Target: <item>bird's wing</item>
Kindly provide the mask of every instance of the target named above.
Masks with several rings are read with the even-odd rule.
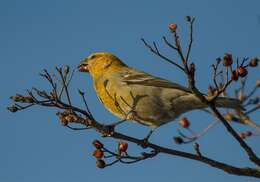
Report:
[[[187,88],[176,83],[171,82],[167,80],[157,77],[155,77],[144,72],[140,72],[135,70],[130,69],[132,70],[129,70],[125,73],[124,73],[122,81],[126,83],[127,84],[132,84],[139,85],[150,86],[166,88],[179,89],[187,92],[191,92],[191,90]]]

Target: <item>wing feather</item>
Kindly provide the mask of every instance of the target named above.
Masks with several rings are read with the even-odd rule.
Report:
[[[122,81],[129,85],[132,84],[148,86],[152,86],[157,87],[167,88],[180,89],[187,92],[191,92],[190,89],[187,88],[176,83],[157,77],[155,77],[144,72],[140,72],[135,70],[128,70],[127,74],[124,74]]]

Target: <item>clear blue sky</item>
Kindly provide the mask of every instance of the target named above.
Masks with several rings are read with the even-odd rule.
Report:
[[[46,0],[42,1],[30,0],[0,0],[0,56],[1,106],[0,113],[1,117],[0,138],[0,181],[7,182],[45,182],[49,181],[62,182],[75,181],[79,182],[94,181],[121,181],[125,182],[140,181],[156,182],[161,181],[192,181],[209,182],[227,181],[231,182],[250,181],[258,181],[255,179],[233,176],[199,163],[180,158],[161,155],[154,159],[145,161],[134,165],[116,165],[103,170],[96,169],[95,160],[91,155],[93,148],[91,144],[92,140],[100,137],[92,131],[86,132],[73,132],[61,126],[55,115],[56,110],[37,108],[15,114],[9,113],[4,108],[11,103],[7,97],[18,92],[23,93],[34,85],[44,89],[47,85],[38,77],[38,73],[44,68],[51,69],[56,65],[67,64],[75,68],[79,61],[93,51],[110,51],[117,55],[128,64],[150,73],[184,84],[185,80],[182,74],[174,69],[166,63],[159,61],[144,47],[140,40],[141,37],[160,42],[163,35],[169,35],[167,28],[168,23],[176,21],[183,36],[188,31],[184,19],[186,15],[196,16],[194,48],[191,55],[193,61],[196,61],[199,73],[197,77],[198,85],[205,91],[210,80],[209,72],[211,63],[225,52],[231,52],[239,57],[248,56],[260,56],[259,44],[260,40],[260,1],[226,0],[211,1],[203,0],[191,1],[184,0],[180,1],[172,0],[156,1],[152,0],[142,1],[133,0],[129,1],[112,0],[108,1],[95,0]],[[223,126],[219,125],[198,141],[200,143],[202,152],[211,157],[234,164],[251,165],[248,161],[236,142],[225,132]],[[76,88],[81,88],[87,91],[92,110],[98,119],[105,121],[113,121],[118,119],[107,112],[97,100],[92,88],[89,76],[81,73],[76,73],[73,81],[71,90],[74,94],[74,104],[82,105],[76,93]],[[182,150],[192,151],[192,145],[178,146],[172,143],[172,136],[176,133],[177,123],[171,123],[160,128],[153,136],[151,141]],[[204,115],[194,111],[190,117],[193,127],[197,130],[201,129],[213,120]],[[135,136],[143,137],[149,129],[134,124],[126,124],[119,129]],[[247,141],[260,154],[259,138],[252,138]],[[110,139],[100,139],[110,147],[117,145]],[[165,46],[161,46],[165,53],[176,58],[175,54],[167,50]],[[260,77],[259,69],[251,73],[254,78]],[[137,152],[139,148],[129,145],[133,152]]]

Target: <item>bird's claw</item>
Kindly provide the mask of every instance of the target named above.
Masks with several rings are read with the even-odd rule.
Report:
[[[148,141],[152,134],[154,130],[153,128],[152,130],[150,130],[148,134],[144,139],[140,141],[139,145],[143,148],[147,148],[149,143],[149,141]]]
[[[149,143],[148,139],[150,138],[146,137],[144,139],[140,140],[139,144],[137,145],[139,145],[143,148],[147,148]]]
[[[107,137],[111,136],[114,132],[115,128],[115,125],[103,125],[102,136],[103,137]]]

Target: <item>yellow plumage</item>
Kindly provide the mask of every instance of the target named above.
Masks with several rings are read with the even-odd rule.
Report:
[[[193,95],[189,89],[180,85],[161,78],[156,77],[129,67],[113,54],[105,52],[99,52],[97,53],[93,53],[82,61],[79,66],[79,70],[89,72],[93,80],[95,90],[99,99],[108,110],[115,115],[123,119],[128,119],[155,128],[161,125],[172,121],[181,114],[194,109],[198,109],[206,107],[197,97]],[[230,98],[219,98],[217,101],[217,106],[231,108],[239,108],[240,104],[238,100]]]

